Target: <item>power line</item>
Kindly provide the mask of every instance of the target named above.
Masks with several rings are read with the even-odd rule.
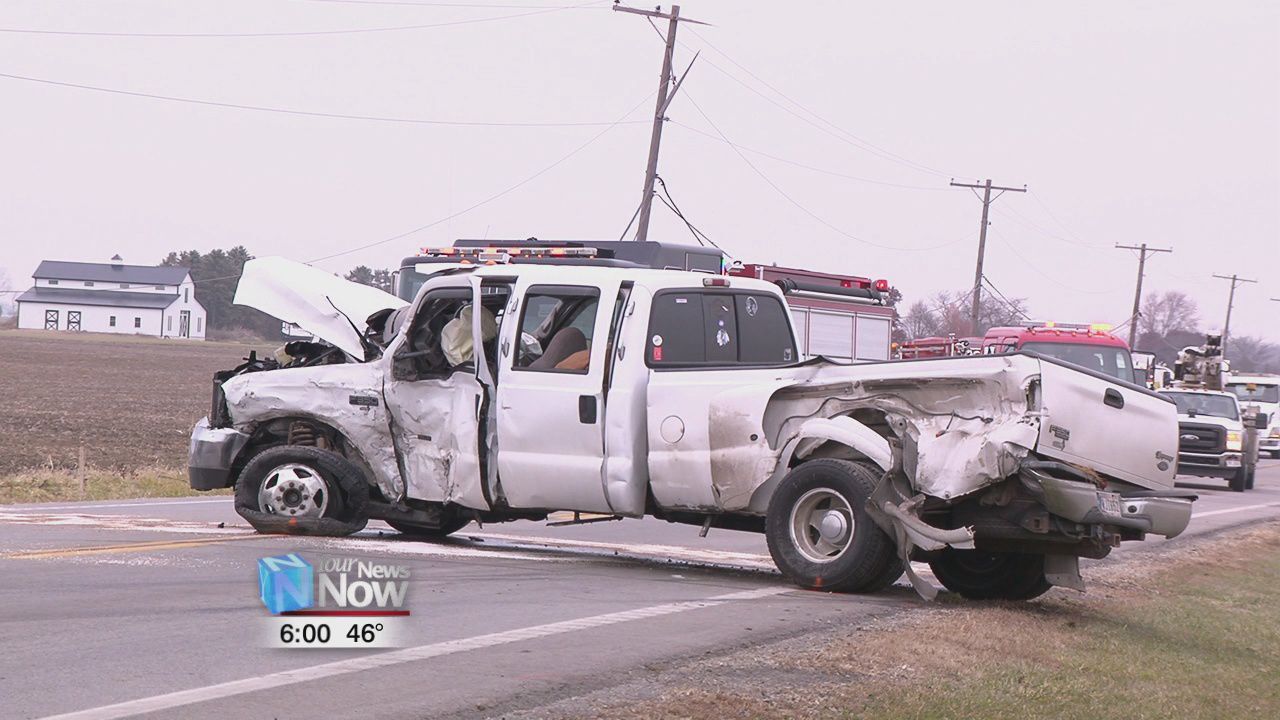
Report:
[[[554,162],[515,184],[468,207],[411,230],[360,246],[310,260],[308,263],[316,263],[364,250],[401,239],[443,223],[460,216],[498,199],[520,188],[564,163],[592,144],[611,130],[624,123],[625,118],[641,107],[650,97],[649,96],[635,104],[614,123],[605,128]]]
[[[886,160],[898,163],[916,170],[940,177],[957,177],[955,173],[947,173],[913,161],[870,143],[836,124],[787,95],[718,48],[695,29],[689,30],[705,45],[736,67],[780,97],[824,124],[826,128],[799,114],[735,77],[729,72],[709,61],[707,64],[783,110],[820,130],[860,149]]]
[[[1149,248],[1145,242],[1138,246],[1115,244],[1117,249],[1139,250],[1139,259],[1132,317],[1136,318],[1140,316],[1141,295],[1144,276],[1145,264],[1148,254],[1163,253],[1172,253],[1172,248]],[[1129,328],[1129,345],[1131,349],[1135,346],[1137,326],[1136,321]]]
[[[959,241],[953,241],[929,247],[915,248],[897,247],[874,242],[858,237],[827,221],[799,202],[774,182],[762,171],[732,142],[724,134],[717,125],[713,122],[696,102],[690,94],[686,96],[697,111],[744,163],[777,193],[802,212],[829,229],[849,239],[859,243],[888,250],[911,251],[925,251],[934,250],[954,244]]]
[[[831,176],[888,187],[936,192],[944,192],[948,190],[944,187],[915,185],[890,182],[838,172],[792,160],[757,149],[735,143],[729,143],[744,151],[783,163]],[[727,142],[722,138],[677,120],[668,118],[667,122],[699,135],[722,143]]]
[[[995,295],[1002,302],[1009,308],[1025,319],[1030,320],[1030,316],[1006,297],[992,282],[989,278],[984,275],[982,280],[986,285]],[[977,331],[977,325],[972,328],[975,335]]]
[[[1112,293],[1111,289],[1096,290],[1088,289],[1065,283],[1044,272],[1039,265],[1033,262],[1020,252],[1011,240],[993,226],[989,229],[1019,261],[1031,270],[1045,279],[1058,286],[1076,293],[1091,295],[1103,295]]]
[[[1235,292],[1238,285],[1242,283],[1257,283],[1258,280],[1242,278],[1235,274],[1229,276],[1214,274],[1213,277],[1218,279],[1231,280],[1231,285],[1227,310],[1221,340],[1222,354],[1226,355],[1229,333],[1230,322],[1231,318]]]
[[[953,179],[948,183],[954,187],[964,187],[976,192],[976,188],[983,188],[981,221],[974,284],[974,293],[971,306],[971,325],[974,329],[978,326],[982,279],[988,221],[989,209],[992,202],[991,191],[995,189],[1000,191],[996,198],[1008,191],[1019,192],[1026,192],[1026,186],[1019,188],[993,186],[992,181],[988,177],[984,184],[958,183]]]
[[[623,123],[600,121],[560,122],[482,121],[456,121],[419,118],[381,116],[313,111],[225,102],[141,92],[5,73],[0,73],[1,78],[142,98],[232,109],[345,120],[353,120],[438,126],[477,127],[508,127],[541,128],[607,126],[611,128],[619,124],[639,123],[643,121],[627,121]]]
[[[484,23],[534,16],[571,9],[582,9],[605,2],[607,0],[593,0],[579,5],[531,9],[525,12],[482,18],[472,18],[421,24],[309,31],[219,32],[205,32],[201,33],[181,32],[82,31],[33,29],[29,28],[0,28],[0,33],[57,36],[144,38],[190,39],[203,38],[266,38],[327,36],[408,31]]]
[[[664,180],[658,175],[657,180],[660,185],[662,193],[665,197],[664,202],[686,225],[698,241],[702,244],[708,244],[719,249],[723,250],[719,245],[712,240],[690,222],[679,208],[671,194]],[[660,195],[658,199],[663,199]]]

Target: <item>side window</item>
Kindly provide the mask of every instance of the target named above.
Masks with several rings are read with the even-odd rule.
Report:
[[[653,302],[646,355],[648,363],[652,367],[691,365],[769,365],[795,362],[797,356],[785,308],[777,298],[767,294],[739,292],[667,291],[658,293]]]
[[[591,350],[597,313],[599,308],[599,293],[593,288],[546,286],[533,286],[526,292],[520,317],[518,350],[513,364],[513,368],[535,371],[585,373],[589,372]]]

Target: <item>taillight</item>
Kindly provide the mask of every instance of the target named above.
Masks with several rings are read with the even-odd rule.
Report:
[[[729,279],[725,277],[708,277],[703,279],[704,286],[709,287],[728,287],[730,284]]]

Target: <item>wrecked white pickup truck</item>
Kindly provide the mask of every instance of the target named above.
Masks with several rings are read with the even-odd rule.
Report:
[[[469,523],[542,518],[557,509],[761,531],[781,572],[803,588],[876,592],[906,573],[926,598],[937,591],[910,571],[909,560],[927,561],[942,585],[969,598],[1029,599],[1056,585],[1082,589],[1078,557],[1102,558],[1122,541],[1183,532],[1195,496],[1172,488],[1178,438],[1176,406],[1141,387],[1029,353],[854,364],[799,358],[788,308],[778,287],[762,281],[664,270],[548,265],[453,267],[429,276],[411,305],[279,258],[249,262],[236,298],[296,324],[328,341],[290,344],[277,359],[257,359],[215,376],[212,412],[192,432],[190,485],[202,490],[235,486],[236,509],[261,531],[345,535],[377,517],[406,533],[441,537]]]

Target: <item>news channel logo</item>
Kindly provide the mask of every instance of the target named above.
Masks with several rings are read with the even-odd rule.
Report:
[[[259,592],[261,602],[271,614],[303,613],[354,614],[369,615],[373,611],[393,611],[397,615],[406,615],[410,612],[404,609],[411,572],[407,566],[352,558],[328,558],[318,568],[294,551],[286,555],[260,558],[258,562]]]

